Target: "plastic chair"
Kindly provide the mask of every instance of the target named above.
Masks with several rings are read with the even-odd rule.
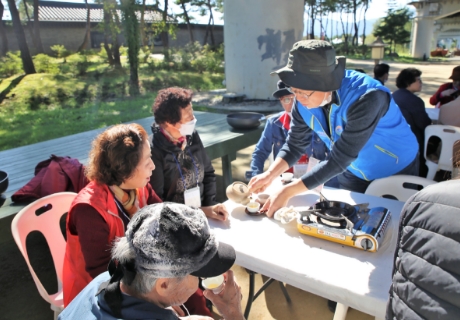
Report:
[[[14,218],[11,226],[13,237],[26,261],[27,265],[39,292],[43,299],[49,303],[54,313],[54,319],[57,319],[57,317],[64,307],[62,285],[62,274],[66,243],[61,231],[60,224],[60,220],[63,215],[68,212],[71,204],[77,194],[72,192],[62,192],[53,194],[39,199],[22,209]],[[26,237],[33,231],[38,231],[42,233],[46,240],[50,249],[57,275],[58,291],[53,294],[49,294],[43,286],[30,263],[26,246]]]
[[[437,183],[435,181],[420,177],[416,176],[404,175],[395,175],[392,176],[372,181],[364,193],[367,194],[382,197],[388,197],[389,196],[403,202],[407,201],[410,197],[422,189],[429,185]]]
[[[425,130],[425,158],[428,169],[427,179],[433,180],[436,174],[437,170],[443,170],[452,172],[453,166],[452,167],[453,149],[454,143],[458,140],[460,140],[460,129],[459,127],[444,125],[428,125]],[[442,145],[440,155],[437,161],[428,155],[427,154],[427,148],[429,139],[433,136],[436,136],[440,138]]]

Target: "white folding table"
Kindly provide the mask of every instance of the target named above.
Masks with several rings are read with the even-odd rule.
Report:
[[[384,319],[391,281],[394,255],[397,237],[400,213],[404,203],[397,201],[338,189],[324,188],[323,193],[327,199],[346,202],[351,204],[368,203],[370,208],[380,206],[388,208],[393,214],[381,246],[377,252],[373,253],[331,242],[299,233],[295,222],[283,225],[282,223],[264,216],[249,216],[244,211],[245,207],[228,200],[225,204],[230,214],[227,222],[211,220],[209,222],[219,241],[232,245],[235,249],[237,254],[235,263],[248,269],[339,303],[333,320],[345,319],[348,306],[374,316],[378,319]],[[311,190],[291,199],[288,204],[298,207],[308,207],[318,201],[319,195]],[[275,181],[268,191],[269,192],[281,187],[280,181]]]

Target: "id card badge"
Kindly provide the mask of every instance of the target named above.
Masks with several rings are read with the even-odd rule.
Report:
[[[308,172],[312,170],[315,166],[319,164],[320,161],[317,159],[313,157],[310,157],[309,160],[307,171]],[[313,189],[314,190],[318,192],[318,193],[322,191],[324,184],[322,184]]]
[[[199,186],[196,186],[196,187],[189,189],[184,192],[184,199],[185,205],[196,208],[200,208],[201,206],[201,199],[200,190]]]

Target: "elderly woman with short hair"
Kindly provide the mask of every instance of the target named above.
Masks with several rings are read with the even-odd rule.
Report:
[[[111,127],[99,135],[93,142],[86,173],[89,183],[86,187],[79,192],[72,204],[68,213],[66,225],[67,242],[64,262],[63,275],[64,305],[67,306],[78,293],[95,277],[105,271],[110,260],[110,251],[112,243],[116,238],[124,236],[127,225],[131,218],[138,210],[146,205],[162,202],[148,182],[155,167],[151,159],[150,145],[146,131],[139,124],[122,124]]]
[[[196,120],[193,113],[192,100],[192,90],[174,87],[165,89],[159,91],[152,109],[156,121],[152,124],[152,158],[157,169],[152,174],[150,182],[157,194],[165,201],[181,203],[194,207],[200,207],[207,217],[219,220],[226,220],[228,215],[225,206],[216,202],[216,180],[213,167],[197,131],[195,130]]]

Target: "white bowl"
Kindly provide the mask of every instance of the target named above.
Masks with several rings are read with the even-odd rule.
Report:
[[[291,181],[293,177],[293,173],[289,172],[283,172],[281,176],[283,181],[286,182],[287,182]]]
[[[260,193],[262,194],[258,194],[257,197],[258,202],[262,204],[266,204],[265,203],[268,199],[270,196],[269,194],[265,193]]]
[[[246,207],[249,212],[254,213],[258,212],[260,208],[260,204],[259,203],[254,201],[250,201],[246,206]]]

